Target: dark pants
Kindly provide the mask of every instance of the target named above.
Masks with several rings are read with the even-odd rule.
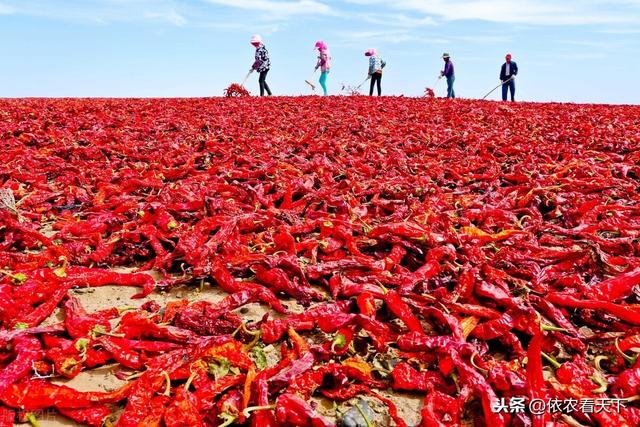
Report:
[[[269,70],[267,70],[265,71],[260,72],[259,78],[260,96],[264,96],[265,89],[268,95],[272,95],[272,93],[267,83],[266,82],[266,77]]]
[[[369,95],[372,96],[374,90],[374,86],[377,82],[377,92],[378,96],[381,96],[381,83],[382,73],[373,73],[371,76],[370,91]]]
[[[511,101],[515,101],[515,83],[514,79],[510,79],[512,80],[508,81],[502,85],[502,99],[503,101],[507,101],[507,96],[509,89],[511,93]]]
[[[455,81],[455,77],[456,76],[453,75],[446,77],[447,81],[447,98],[455,98],[455,92],[453,86]]]

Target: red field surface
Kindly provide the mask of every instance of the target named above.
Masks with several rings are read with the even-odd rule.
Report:
[[[558,425],[640,426],[640,195],[640,107],[478,102],[474,100],[332,97],[148,100],[0,100],[0,269],[0,426],[37,418],[44,425],[61,425],[62,416],[82,425],[156,426],[242,425],[253,426],[327,426],[347,418],[346,425],[409,425],[542,426],[553,420]],[[532,402],[543,402],[540,414],[532,414]]]

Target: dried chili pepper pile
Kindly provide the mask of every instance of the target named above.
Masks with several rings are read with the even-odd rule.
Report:
[[[640,425],[640,362],[640,107],[543,104],[505,104],[459,100],[347,97],[321,99],[303,97],[259,99],[121,100],[0,100],[0,271],[0,425],[35,419],[46,409],[85,425],[152,426],[246,425],[251,426],[327,426],[341,420],[348,425],[408,425],[407,415],[395,397],[400,391],[421,399],[415,415],[421,426],[480,425]],[[144,304],[89,311],[77,296],[77,290],[102,286],[135,287]],[[615,410],[498,411],[498,402],[620,399],[624,404]],[[109,365],[124,385],[111,391],[81,392],[58,381]],[[205,286],[223,290],[227,296],[214,302],[199,298],[177,299],[162,305],[145,298],[159,292]],[[267,314],[251,323],[243,315],[247,306],[261,306]],[[371,408],[361,402],[379,402],[387,421],[371,421]],[[345,413],[343,401],[359,411]],[[267,349],[275,350],[276,358],[266,358]]]
[[[234,83],[224,90],[224,96],[227,97],[245,97],[250,96],[250,94],[248,90],[243,86],[239,84],[235,83]]]

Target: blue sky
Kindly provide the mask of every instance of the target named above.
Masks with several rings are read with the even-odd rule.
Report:
[[[285,0],[0,0],[0,97],[41,96],[106,96],[157,97],[220,95],[230,83],[241,81],[253,60],[253,48],[247,43],[253,33],[261,33],[271,54],[273,66],[268,80],[275,94],[310,94],[304,83],[315,67],[314,41],[321,39],[329,43],[334,65],[329,78],[330,93],[339,95],[342,83],[355,86],[366,77],[367,61],[362,52],[375,46],[388,62],[382,84],[385,94],[419,95],[434,83],[442,65],[441,54],[449,51],[456,66],[456,92],[460,97],[480,98],[498,83],[498,75],[505,53],[510,51],[520,67],[516,96],[523,100],[640,104],[640,0],[595,1],[589,0]],[[246,86],[255,94],[258,85],[255,77]],[[435,90],[441,96],[445,88],[442,81]]]

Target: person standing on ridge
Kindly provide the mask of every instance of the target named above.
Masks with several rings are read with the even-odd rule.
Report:
[[[365,51],[365,56],[369,57],[369,69],[368,74],[371,80],[369,96],[373,96],[374,87],[377,83],[377,92],[378,96],[381,96],[381,81],[383,68],[386,66],[386,62],[382,58],[379,54],[378,56],[376,49],[372,48]]]
[[[455,98],[455,92],[453,86],[455,79],[455,75],[453,62],[450,59],[450,55],[445,52],[442,57],[445,63],[443,71],[441,71],[441,77],[446,77],[447,81],[447,98]]]
[[[515,77],[518,73],[518,67],[516,63],[512,59],[512,55],[508,53],[505,58],[506,62],[502,65],[500,75],[500,79],[502,82],[502,100],[507,102],[507,96],[509,89],[511,93],[511,101],[515,101]]]
[[[273,95],[266,81],[267,74],[270,69],[270,61],[268,52],[263,43],[260,35],[257,34],[252,37],[250,42],[256,49],[255,56],[255,60],[250,71],[255,71],[259,73],[259,78],[260,96],[263,96],[266,89],[267,95]]]
[[[327,77],[330,71],[331,63],[330,65],[331,58],[327,44],[323,41],[317,41],[315,44],[315,48],[319,51],[318,61],[314,70],[321,69],[321,74],[319,80],[319,82],[323,90],[323,95],[326,96],[328,95],[327,87],[326,83]]]

